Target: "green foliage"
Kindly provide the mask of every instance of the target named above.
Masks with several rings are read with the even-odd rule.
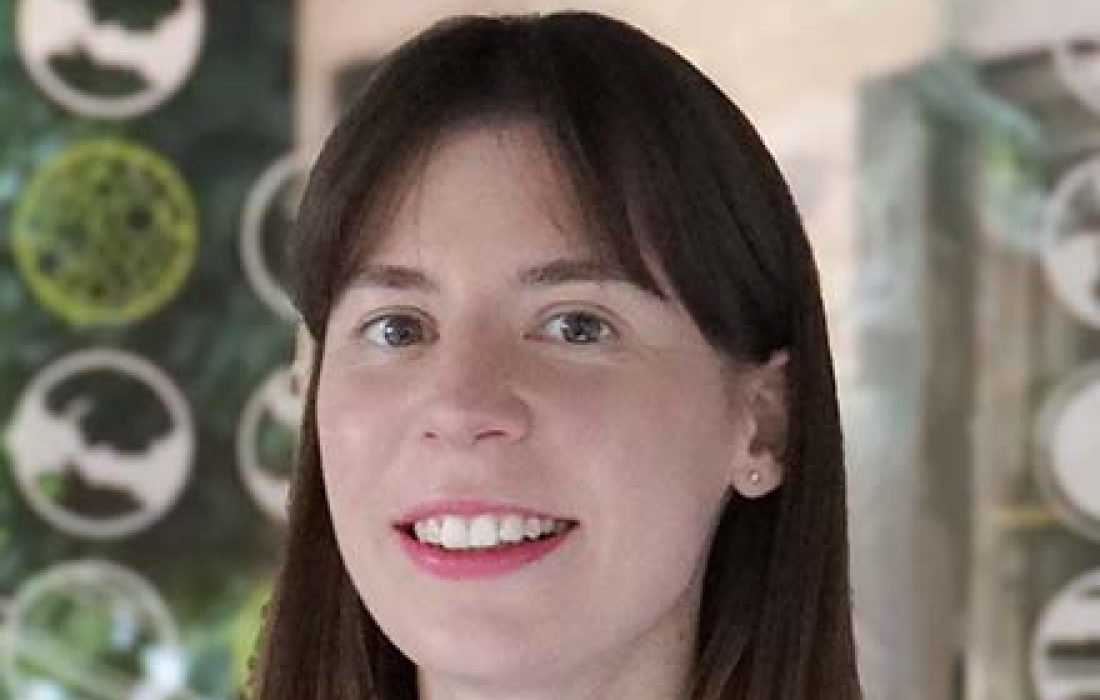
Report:
[[[94,18],[99,23],[117,23],[133,31],[146,31],[153,30],[163,20],[179,11],[183,5],[183,0],[86,0]]]
[[[152,361],[173,379],[186,397],[197,428],[197,453],[190,480],[178,501],[156,524],[132,537],[109,541],[79,540],[57,531],[32,509],[15,482],[10,457],[0,440],[0,598],[17,597],[28,579],[61,563],[90,558],[117,562],[147,578],[167,604],[178,627],[188,656],[187,681],[190,690],[210,699],[235,697],[259,627],[259,607],[268,596],[268,580],[283,533],[252,501],[240,478],[235,451],[236,431],[243,406],[273,370],[289,362],[293,346],[293,330],[267,310],[246,283],[237,253],[241,210],[250,187],[269,164],[291,148],[291,0],[205,2],[207,34],[198,68],[181,90],[156,111],[125,122],[105,122],[67,113],[39,91],[27,74],[15,46],[14,0],[0,1],[0,265],[0,438],[11,419],[19,396],[39,370],[59,357],[90,347],[115,347]],[[178,169],[197,205],[199,228],[194,263],[175,296],[147,317],[116,325],[70,324],[36,299],[14,257],[11,225],[17,204],[40,169],[72,144],[109,137],[143,144]],[[144,388],[112,375],[109,386],[93,373],[59,387],[49,400],[58,407],[92,394],[97,402],[82,420],[83,433],[119,449],[139,450],[166,427],[166,413]],[[67,614],[60,603],[49,611],[72,664],[60,684],[76,689],[80,669],[99,664],[130,674],[141,660],[125,648],[105,648],[101,642],[116,622],[108,615]],[[132,31],[150,31],[162,18],[182,8],[181,0],[89,0],[98,22],[119,22]],[[88,485],[70,474],[52,474],[38,485],[55,502],[88,504]],[[104,514],[133,508],[100,488],[97,495]],[[275,433],[261,447],[273,460],[284,453],[284,437]],[[82,75],[102,94],[105,75],[86,70]],[[43,642],[47,657],[63,653]],[[0,700],[12,697],[0,679]],[[125,252],[107,248],[108,258]],[[140,228],[143,219],[125,219]]]
[[[141,74],[123,67],[101,65],[95,61],[80,47],[69,52],[52,56],[49,60],[50,68],[68,84],[79,90],[105,97],[126,96],[140,92],[148,87],[147,82]]]
[[[289,477],[290,467],[292,463],[297,443],[296,435],[284,425],[269,416],[265,416],[260,422],[258,429],[258,442],[257,451],[259,467],[265,471],[270,472],[272,476],[285,478]]]

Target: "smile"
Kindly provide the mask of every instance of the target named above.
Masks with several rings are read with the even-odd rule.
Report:
[[[417,522],[413,527],[395,528],[403,551],[420,570],[442,579],[469,579],[504,575],[521,569],[551,554],[567,541],[577,527],[575,522],[519,517],[523,529],[517,540],[517,521],[511,516],[500,517],[484,515],[469,519],[452,516],[444,516]]]
[[[472,518],[454,515],[428,518],[416,521],[412,528],[413,535],[421,543],[436,545],[448,550],[459,550],[475,548],[491,548],[520,543],[526,540],[537,540],[547,536],[564,532],[572,525],[568,520],[527,516],[512,513],[503,515],[493,514],[482,514]]]

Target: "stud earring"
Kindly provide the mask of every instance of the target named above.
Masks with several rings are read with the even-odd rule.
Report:
[[[760,484],[762,480],[762,475],[759,470],[754,469],[750,471],[748,477],[749,482],[755,486]]]

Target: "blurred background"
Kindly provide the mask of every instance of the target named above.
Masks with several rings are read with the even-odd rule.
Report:
[[[292,364],[295,320],[285,296],[286,263],[280,245],[293,221],[303,176],[328,130],[385,51],[437,19],[458,13],[594,9],[627,20],[679,50],[724,88],[757,125],[795,190],[821,269],[846,432],[855,614],[862,676],[868,700],[1094,700],[1100,697],[1100,17],[1097,0],[660,0],[557,2],[285,0],[0,0],[0,601],[0,700],[233,698],[240,695],[284,532],[286,490],[301,404]]]

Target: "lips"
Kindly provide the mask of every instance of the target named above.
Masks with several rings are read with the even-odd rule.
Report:
[[[396,537],[400,546],[411,562],[420,570],[436,578],[450,580],[477,579],[502,576],[518,571],[549,557],[573,537],[573,528],[534,540],[484,549],[479,548],[455,550],[448,550],[435,545],[421,542],[398,527]]]
[[[474,497],[454,497],[437,499],[414,505],[400,514],[393,524],[401,548],[415,565],[424,572],[445,579],[461,579],[500,576],[526,567],[550,555],[571,537],[578,524],[577,520],[552,513],[546,510],[514,502],[507,502]],[[447,515],[462,518],[474,518],[480,515],[492,515],[500,517],[519,515],[527,519],[550,520],[564,523],[564,529],[539,538],[488,548],[450,549],[420,541],[413,531],[415,523],[433,519],[447,519]]]

